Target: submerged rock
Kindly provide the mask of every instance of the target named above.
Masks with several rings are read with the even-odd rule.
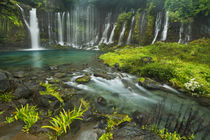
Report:
[[[107,104],[106,98],[105,100],[104,98],[100,96],[101,97],[98,97],[96,101],[99,105],[104,106],[108,105]]]
[[[17,78],[21,78],[25,77],[25,72],[24,71],[21,71],[14,73],[14,77]]]
[[[81,84],[88,83],[91,79],[89,75],[85,75],[85,76],[80,77],[75,80],[77,83]]]

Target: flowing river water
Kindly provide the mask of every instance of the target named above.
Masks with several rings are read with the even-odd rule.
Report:
[[[53,50],[31,51],[22,51],[4,52],[0,53],[0,68],[6,70],[14,72],[15,71],[24,71],[24,69],[29,67],[34,68],[45,69],[46,74],[47,72],[45,68],[54,65],[58,66],[60,65],[71,64],[71,67],[77,69],[73,72],[68,74],[65,78],[65,84],[72,87],[76,89],[77,94],[81,94],[87,97],[91,98],[96,99],[96,97],[102,97],[107,101],[107,106],[97,106],[97,109],[106,112],[108,112],[114,108],[117,108],[118,112],[131,114],[135,112],[148,113],[146,114],[155,115],[154,117],[158,117],[157,112],[157,108],[160,107],[159,111],[161,111],[162,116],[160,124],[164,126],[164,122],[169,120],[168,114],[175,116],[175,118],[184,119],[187,121],[188,115],[196,114],[196,117],[195,121],[200,122],[196,120],[197,119],[202,120],[202,125],[207,126],[210,122],[210,116],[209,118],[210,111],[209,106],[202,105],[194,98],[185,95],[166,85],[164,85],[166,90],[148,90],[138,84],[138,77],[125,73],[114,71],[111,68],[105,69],[102,67],[97,66],[96,59],[101,53],[97,51],[89,51],[81,50],[68,49],[64,50]],[[75,79],[82,76],[87,73],[91,74],[91,81],[85,84],[79,84],[75,82]],[[210,136],[204,133],[210,130],[205,129],[201,132],[197,133],[196,139],[203,139],[202,135],[206,135],[204,139],[210,139]],[[0,133],[0,140],[12,134],[9,134],[18,131],[14,128],[15,129],[7,128],[12,130],[9,132],[6,130],[4,131],[8,133]],[[110,79],[94,76],[95,72],[106,72]],[[194,126],[196,129],[200,124],[195,123]]]

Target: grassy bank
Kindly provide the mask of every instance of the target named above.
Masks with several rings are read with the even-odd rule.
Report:
[[[206,96],[210,97],[210,39],[201,39],[189,43],[188,45],[173,43],[167,43],[157,42],[156,44],[143,47],[139,47],[125,46],[124,48],[115,50],[114,52],[110,52],[102,55],[100,57],[103,61],[113,67],[116,63],[119,63],[121,69],[127,72],[138,75],[140,77],[149,77],[156,80],[160,82],[171,84],[173,87],[185,89],[186,90],[193,95],[201,96]]]

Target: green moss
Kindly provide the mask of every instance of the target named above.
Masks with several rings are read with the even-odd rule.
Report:
[[[140,24],[140,15],[141,9],[138,9],[135,15],[135,20],[136,20],[134,29],[132,37],[132,39],[134,43],[135,44],[139,44],[139,43],[140,35],[139,37],[140,33],[140,29],[139,31],[140,27],[139,28]]]
[[[140,42],[141,42],[141,45],[146,45],[151,44],[152,41],[154,37],[153,31],[154,29],[154,24],[155,20],[154,22],[155,18],[153,16],[149,15],[146,17],[148,18],[146,30]]]
[[[141,82],[142,84],[145,80],[145,78],[141,77],[139,79],[140,84]]]
[[[124,38],[123,40],[126,40],[128,36],[128,34],[129,30],[128,32],[131,23],[132,13],[132,12],[125,12],[121,13],[118,17],[117,24],[114,35],[114,40],[115,44],[117,44],[120,34],[121,31],[124,24],[125,24],[126,28]]]
[[[86,83],[90,81],[90,76],[89,75],[85,75],[87,76],[80,77],[75,80],[77,83],[82,83],[80,84]]]
[[[103,62],[111,65],[109,66],[114,66],[115,63],[119,63],[121,69],[131,73],[139,75],[142,77],[149,77],[158,81],[166,83],[171,83],[175,87],[181,88],[185,88],[187,91],[193,95],[197,95],[208,96],[210,95],[210,54],[209,56],[210,48],[210,39],[199,39],[201,40],[194,41],[186,45],[174,43],[167,43],[157,42],[156,44],[143,47],[133,48],[128,46],[121,49],[115,50],[115,52],[110,52],[102,55],[99,57],[105,61]],[[152,57],[154,62],[152,63],[141,63],[141,57]],[[196,84],[192,85],[189,87],[187,86],[193,79],[197,82],[199,86],[197,88]]]

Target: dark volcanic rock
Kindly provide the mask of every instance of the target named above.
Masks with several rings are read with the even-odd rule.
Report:
[[[105,100],[104,98],[100,96],[101,97],[98,97],[96,102],[100,105],[102,106],[106,106],[107,104],[106,98]]]
[[[14,95],[14,99],[27,98],[29,98],[33,93],[28,87],[24,86],[21,86],[17,88],[13,94]]]
[[[8,78],[6,74],[0,71],[0,93],[2,93],[6,91],[10,88],[10,83]]]
[[[119,63],[115,63],[114,67],[118,70],[120,71],[120,67]]]

